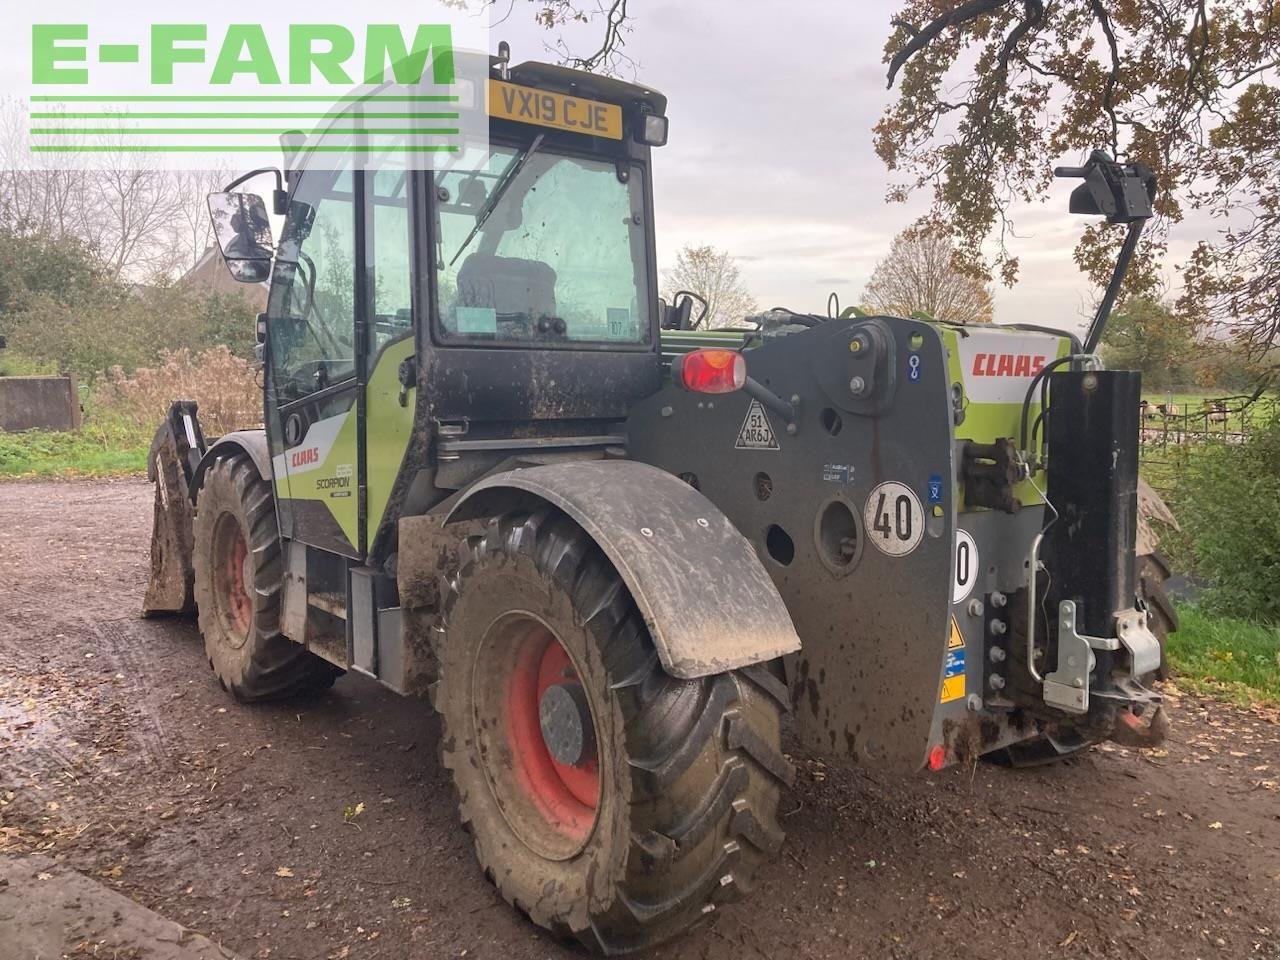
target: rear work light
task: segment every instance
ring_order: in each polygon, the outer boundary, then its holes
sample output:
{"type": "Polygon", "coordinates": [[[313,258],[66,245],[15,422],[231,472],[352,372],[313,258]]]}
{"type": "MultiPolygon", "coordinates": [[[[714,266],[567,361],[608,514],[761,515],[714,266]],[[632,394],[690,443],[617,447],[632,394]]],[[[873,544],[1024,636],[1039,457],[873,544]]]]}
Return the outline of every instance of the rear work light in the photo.
{"type": "Polygon", "coordinates": [[[666,145],[668,138],[668,117],[652,114],[645,114],[642,118],[637,138],[644,144],[656,147],[666,145]]]}
{"type": "Polygon", "coordinates": [[[741,354],[733,350],[708,348],[695,350],[674,360],[672,372],[674,381],[687,391],[707,394],[722,394],[741,390],[747,380],[745,360],[741,354]]]}

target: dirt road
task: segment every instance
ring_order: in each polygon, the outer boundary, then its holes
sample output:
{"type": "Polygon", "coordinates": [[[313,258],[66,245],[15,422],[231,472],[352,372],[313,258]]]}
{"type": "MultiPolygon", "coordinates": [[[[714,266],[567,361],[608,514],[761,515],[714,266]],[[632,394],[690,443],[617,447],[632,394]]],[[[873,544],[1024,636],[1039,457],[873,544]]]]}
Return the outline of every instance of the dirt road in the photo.
{"type": "MultiPolygon", "coordinates": [[[[523,922],[501,902],[476,868],[436,754],[438,725],[426,703],[405,701],[358,677],[345,677],[319,701],[252,708],[237,706],[216,686],[192,622],[138,620],[147,564],[151,493],[142,481],[0,484],[0,853],[46,853],[249,958],[555,958],[576,956],[523,922]]],[[[1145,756],[1113,747],[1041,772],[1013,772],[981,765],[909,780],[876,776],[794,752],[798,785],[784,803],[787,845],[746,902],[724,909],[704,928],[659,953],[674,958],[1013,957],[1280,958],[1280,722],[1261,713],[1246,713],[1185,698],[1177,704],[1169,748],[1145,756]]]]}

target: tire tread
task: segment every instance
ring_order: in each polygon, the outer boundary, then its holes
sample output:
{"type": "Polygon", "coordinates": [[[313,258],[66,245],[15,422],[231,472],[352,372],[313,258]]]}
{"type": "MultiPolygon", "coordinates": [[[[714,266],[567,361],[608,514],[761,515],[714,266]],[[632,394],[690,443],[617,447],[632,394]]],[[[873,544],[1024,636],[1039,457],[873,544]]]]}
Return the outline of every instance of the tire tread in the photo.
{"type": "MultiPolygon", "coordinates": [[[[776,817],[781,785],[791,781],[791,766],[777,745],[780,715],[788,704],[785,685],[764,666],[683,681],[666,673],[634,601],[614,568],[586,533],[561,511],[548,508],[493,519],[482,536],[464,541],[457,574],[446,587],[443,642],[466,642],[449,636],[448,621],[474,571],[491,557],[525,555],[532,559],[543,576],[568,592],[583,626],[593,637],[605,666],[609,688],[622,704],[629,766],[632,771],[631,828],[624,879],[615,889],[614,902],[593,914],[585,928],[570,930],[557,910],[535,909],[529,915],[543,927],[568,933],[593,952],[611,955],[651,947],[679,933],[749,887],[755,870],[779,849],[784,835],[776,817]]],[[[447,716],[442,716],[445,766],[452,770],[470,760],[464,749],[456,747],[447,716]]],[[[503,892],[501,864],[483,862],[481,866],[503,892]]],[[[472,822],[467,798],[460,798],[461,819],[472,822]]],[[[451,680],[442,668],[441,684],[451,680]]]]}

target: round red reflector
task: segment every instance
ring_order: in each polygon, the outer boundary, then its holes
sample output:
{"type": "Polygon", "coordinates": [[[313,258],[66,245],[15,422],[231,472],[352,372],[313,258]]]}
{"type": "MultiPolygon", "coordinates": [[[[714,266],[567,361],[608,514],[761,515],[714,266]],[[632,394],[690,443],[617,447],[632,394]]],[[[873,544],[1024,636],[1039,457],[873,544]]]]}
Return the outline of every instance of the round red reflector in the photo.
{"type": "Polygon", "coordinates": [[[707,348],[692,351],[680,359],[676,380],[687,391],[709,394],[719,394],[733,392],[742,388],[746,379],[746,368],[745,361],[741,354],[732,350],[707,348]]]}
{"type": "Polygon", "coordinates": [[[946,751],[944,746],[939,744],[934,746],[930,751],[928,761],[929,768],[934,771],[940,770],[945,765],[946,759],[946,751]]]}

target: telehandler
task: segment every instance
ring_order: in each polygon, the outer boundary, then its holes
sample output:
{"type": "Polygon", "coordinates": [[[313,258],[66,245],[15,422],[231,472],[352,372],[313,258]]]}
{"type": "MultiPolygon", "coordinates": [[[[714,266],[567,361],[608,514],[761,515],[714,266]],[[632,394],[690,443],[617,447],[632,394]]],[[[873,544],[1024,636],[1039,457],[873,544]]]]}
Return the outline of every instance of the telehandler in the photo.
{"type": "Polygon", "coordinates": [[[787,712],[807,750],[893,771],[937,770],[987,755],[1024,763],[1058,758],[1113,736],[1157,743],[1164,725],[1155,677],[1172,616],[1150,548],[1135,561],[1139,374],[1104,370],[1093,351],[1155,192],[1148,171],[1096,154],[1079,170],[1071,210],[1130,225],[1130,241],[1087,340],[1038,327],[963,327],[914,319],[775,312],[754,329],[712,334],[691,329],[692,298],[659,302],[651,179],[652,150],[667,140],[666,98],[649,88],[541,63],[510,66],[505,53],[491,63],[489,161],[478,170],[395,171],[294,150],[273,194],[283,233],[277,245],[262,198],[230,191],[209,198],[224,257],[237,278],[270,282],[269,307],[259,320],[264,428],[205,438],[194,402],[175,401],[149,458],[157,495],[148,613],[195,611],[215,677],[237,700],[255,702],[322,691],[346,670],[364,674],[407,696],[429,696],[442,719],[441,752],[482,869],[504,898],[538,925],[608,955],[663,942],[751,888],[757,871],[783,844],[778,804],[793,774],[780,739],[787,712]],[[545,109],[523,117],[503,107],[532,88],[545,109]],[[556,121],[586,107],[590,128],[556,121]]]}

